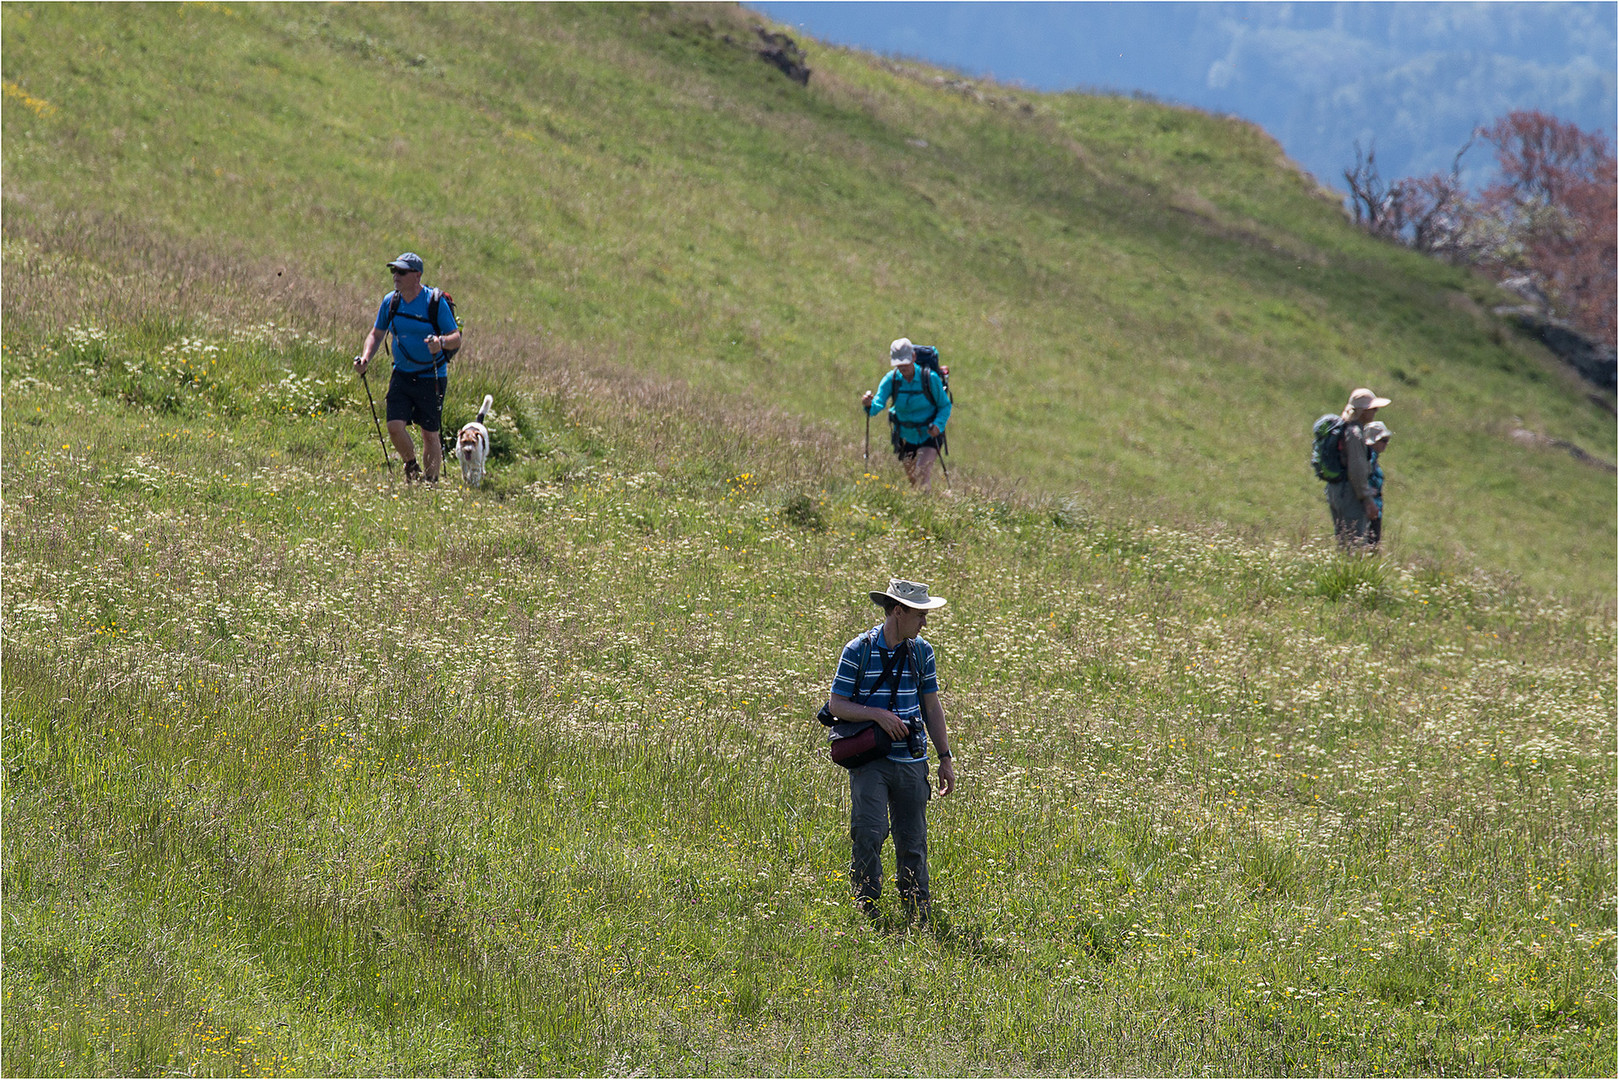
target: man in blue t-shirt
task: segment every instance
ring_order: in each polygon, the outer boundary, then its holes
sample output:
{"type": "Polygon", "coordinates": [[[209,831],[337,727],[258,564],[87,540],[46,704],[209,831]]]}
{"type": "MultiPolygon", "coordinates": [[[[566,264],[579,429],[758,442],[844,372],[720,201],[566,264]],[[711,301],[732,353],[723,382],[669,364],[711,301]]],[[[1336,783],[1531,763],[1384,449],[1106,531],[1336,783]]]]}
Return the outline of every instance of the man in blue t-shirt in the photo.
{"type": "Polygon", "coordinates": [[[916,363],[914,345],[908,338],[892,341],[890,348],[891,371],[881,381],[876,392],[866,391],[861,400],[868,416],[875,416],[888,406],[893,447],[912,485],[926,490],[930,488],[931,469],[939,457],[942,433],[951,415],[952,404],[939,374],[916,363]]]}
{"type": "Polygon", "coordinates": [[[438,480],[443,453],[440,430],[443,397],[447,388],[448,354],[459,348],[462,336],[447,298],[440,293],[422,286],[423,259],[408,251],[389,264],[396,288],[384,297],[373,326],[353,366],[362,376],[387,333],[393,333],[393,370],[386,398],[387,430],[404,463],[407,483],[421,478],[432,484],[438,480]],[[417,465],[414,443],[406,427],[417,422],[423,433],[424,466],[417,465]]]}
{"type": "Polygon", "coordinates": [[[927,922],[930,901],[925,811],[932,794],[928,773],[929,742],[938,750],[939,795],[951,794],[955,779],[945,717],[939,698],[934,651],[919,635],[930,612],[946,605],[943,597],[930,597],[927,584],[893,579],[886,591],[869,593],[871,600],[884,608],[884,621],[845,645],[831,689],[828,709],[841,723],[833,728],[833,738],[845,733],[838,729],[875,722],[893,741],[889,755],[851,769],[851,882],[858,905],[875,920],[882,886],[881,850],[891,825],[896,855],[896,887],[911,917],[927,922]]]}

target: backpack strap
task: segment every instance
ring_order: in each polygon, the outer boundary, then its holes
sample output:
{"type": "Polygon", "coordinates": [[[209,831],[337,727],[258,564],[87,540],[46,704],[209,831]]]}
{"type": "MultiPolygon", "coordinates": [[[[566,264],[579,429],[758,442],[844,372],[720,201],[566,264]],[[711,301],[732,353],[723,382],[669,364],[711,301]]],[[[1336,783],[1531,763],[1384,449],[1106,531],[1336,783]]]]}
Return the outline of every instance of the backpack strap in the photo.
{"type": "MultiPolygon", "coordinates": [[[[872,648],[875,647],[875,638],[876,630],[869,631],[863,636],[862,647],[859,657],[853,695],[851,695],[851,701],[861,696],[860,691],[860,684],[865,674],[865,667],[868,662],[872,648]]],[[[879,682],[873,686],[873,691],[880,683],[880,677],[879,682]]]]}
{"type": "MultiPolygon", "coordinates": [[[[940,407],[929,383],[929,370],[918,365],[916,369],[921,383],[921,389],[933,411],[926,419],[915,425],[905,422],[907,426],[919,426],[925,433],[938,417],[940,407]]],[[[891,403],[888,413],[891,426],[897,429],[900,424],[896,414],[899,380],[896,369],[895,381],[890,393],[891,403]]]]}
{"type": "MultiPolygon", "coordinates": [[[[441,299],[448,299],[441,289],[431,287],[426,289],[428,296],[428,312],[425,318],[406,311],[401,311],[401,298],[396,290],[393,295],[389,309],[389,328],[391,331],[393,322],[397,317],[402,316],[417,322],[427,322],[432,333],[438,333],[438,316],[441,299]]],[[[452,311],[454,307],[453,300],[450,300],[452,311]]]]}
{"type": "MultiPolygon", "coordinates": [[[[441,300],[448,302],[453,316],[455,307],[453,298],[437,287],[428,287],[428,312],[426,318],[401,310],[402,299],[397,289],[393,293],[389,305],[387,332],[392,333],[397,342],[397,333],[394,329],[394,320],[401,315],[414,321],[428,323],[430,333],[438,333],[438,318],[441,300]]],[[[441,364],[448,364],[459,351],[459,347],[455,349],[442,348],[437,358],[429,357],[435,373],[441,364]]]]}

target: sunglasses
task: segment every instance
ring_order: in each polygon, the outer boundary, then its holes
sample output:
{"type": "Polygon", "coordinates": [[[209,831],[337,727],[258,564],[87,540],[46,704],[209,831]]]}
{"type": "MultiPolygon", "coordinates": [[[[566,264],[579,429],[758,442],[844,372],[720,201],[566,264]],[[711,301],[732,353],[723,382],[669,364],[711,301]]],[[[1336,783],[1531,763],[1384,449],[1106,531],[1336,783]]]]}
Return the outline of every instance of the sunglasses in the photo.
{"type": "Polygon", "coordinates": [[[393,276],[401,276],[410,273],[417,272],[417,271],[402,269],[395,267],[389,267],[393,276]]]}

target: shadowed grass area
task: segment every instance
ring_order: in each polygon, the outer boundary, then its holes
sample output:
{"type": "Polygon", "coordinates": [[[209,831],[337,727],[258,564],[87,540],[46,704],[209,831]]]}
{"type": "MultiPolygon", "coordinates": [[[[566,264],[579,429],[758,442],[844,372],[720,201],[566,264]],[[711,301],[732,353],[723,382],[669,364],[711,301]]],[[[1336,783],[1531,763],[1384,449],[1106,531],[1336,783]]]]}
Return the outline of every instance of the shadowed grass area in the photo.
{"type": "Polygon", "coordinates": [[[502,452],[483,491],[405,489],[382,468],[362,390],[342,373],[350,345],[318,303],[243,324],[276,271],[155,247],[146,274],[123,275],[63,242],[6,242],[3,732],[4,1070],[7,1074],[717,1074],[988,1073],[1609,1075],[1614,1069],[1614,617],[1606,602],[1571,605],[1503,577],[1394,558],[1347,561],[1322,545],[1104,515],[1093,506],[958,481],[953,497],[915,497],[888,460],[851,472],[843,437],[509,327],[488,329],[453,385],[460,417],[489,391],[502,452]],[[891,572],[926,580],[952,603],[933,623],[962,788],[931,808],[930,851],[939,916],[932,930],[871,931],[846,899],[846,785],[813,724],[839,644],[877,618],[864,593],[891,572]]]}
{"type": "Polygon", "coordinates": [[[863,432],[856,397],[882,375],[886,342],[901,334],[942,347],[961,404],[950,430],[958,479],[1076,499],[1089,507],[1272,537],[1327,534],[1326,508],[1306,466],[1309,422],[1364,384],[1392,396],[1388,545],[1404,557],[1495,569],[1570,595],[1614,596],[1615,502],[1611,471],[1508,436],[1520,427],[1614,460],[1613,406],[1487,313],[1498,297],[1487,282],[1359,235],[1262,132],[1240,121],[1125,98],[1033,94],[807,42],[811,81],[801,88],[755,55],[757,17],[725,6],[13,6],[4,22],[5,234],[51,252],[76,244],[125,271],[168,249],[198,260],[172,269],[181,286],[223,266],[251,266],[262,295],[227,317],[255,322],[296,309],[299,323],[358,337],[386,284],[382,262],[408,247],[428,257],[430,280],[451,288],[470,327],[467,363],[514,338],[557,356],[603,357],[722,396],[734,410],[767,404],[836,433],[846,451],[863,432]]]}

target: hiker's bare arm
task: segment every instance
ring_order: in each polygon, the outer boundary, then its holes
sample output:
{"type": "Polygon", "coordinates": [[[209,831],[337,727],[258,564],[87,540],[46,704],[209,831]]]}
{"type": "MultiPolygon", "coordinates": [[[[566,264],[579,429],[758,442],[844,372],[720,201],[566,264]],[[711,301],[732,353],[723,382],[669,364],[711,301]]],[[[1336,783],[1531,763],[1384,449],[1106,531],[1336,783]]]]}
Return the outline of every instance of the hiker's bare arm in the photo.
{"type": "Polygon", "coordinates": [[[955,781],[952,752],[946,727],[945,715],[937,693],[924,693],[921,697],[924,715],[929,737],[940,757],[938,768],[940,796],[947,795],[954,789],[955,781]]]}
{"type": "Polygon", "coordinates": [[[359,373],[364,374],[384,335],[384,331],[372,328],[365,340],[360,355],[356,358],[354,366],[359,373]]]}
{"type": "Polygon", "coordinates": [[[440,335],[432,335],[427,338],[426,342],[431,352],[437,353],[446,349],[458,349],[461,343],[462,334],[459,329],[450,334],[440,335]]]}
{"type": "Polygon", "coordinates": [[[829,710],[833,716],[839,719],[851,721],[874,721],[893,739],[904,738],[908,732],[907,724],[895,714],[886,709],[855,703],[849,698],[832,693],[829,699],[829,710]]]}

